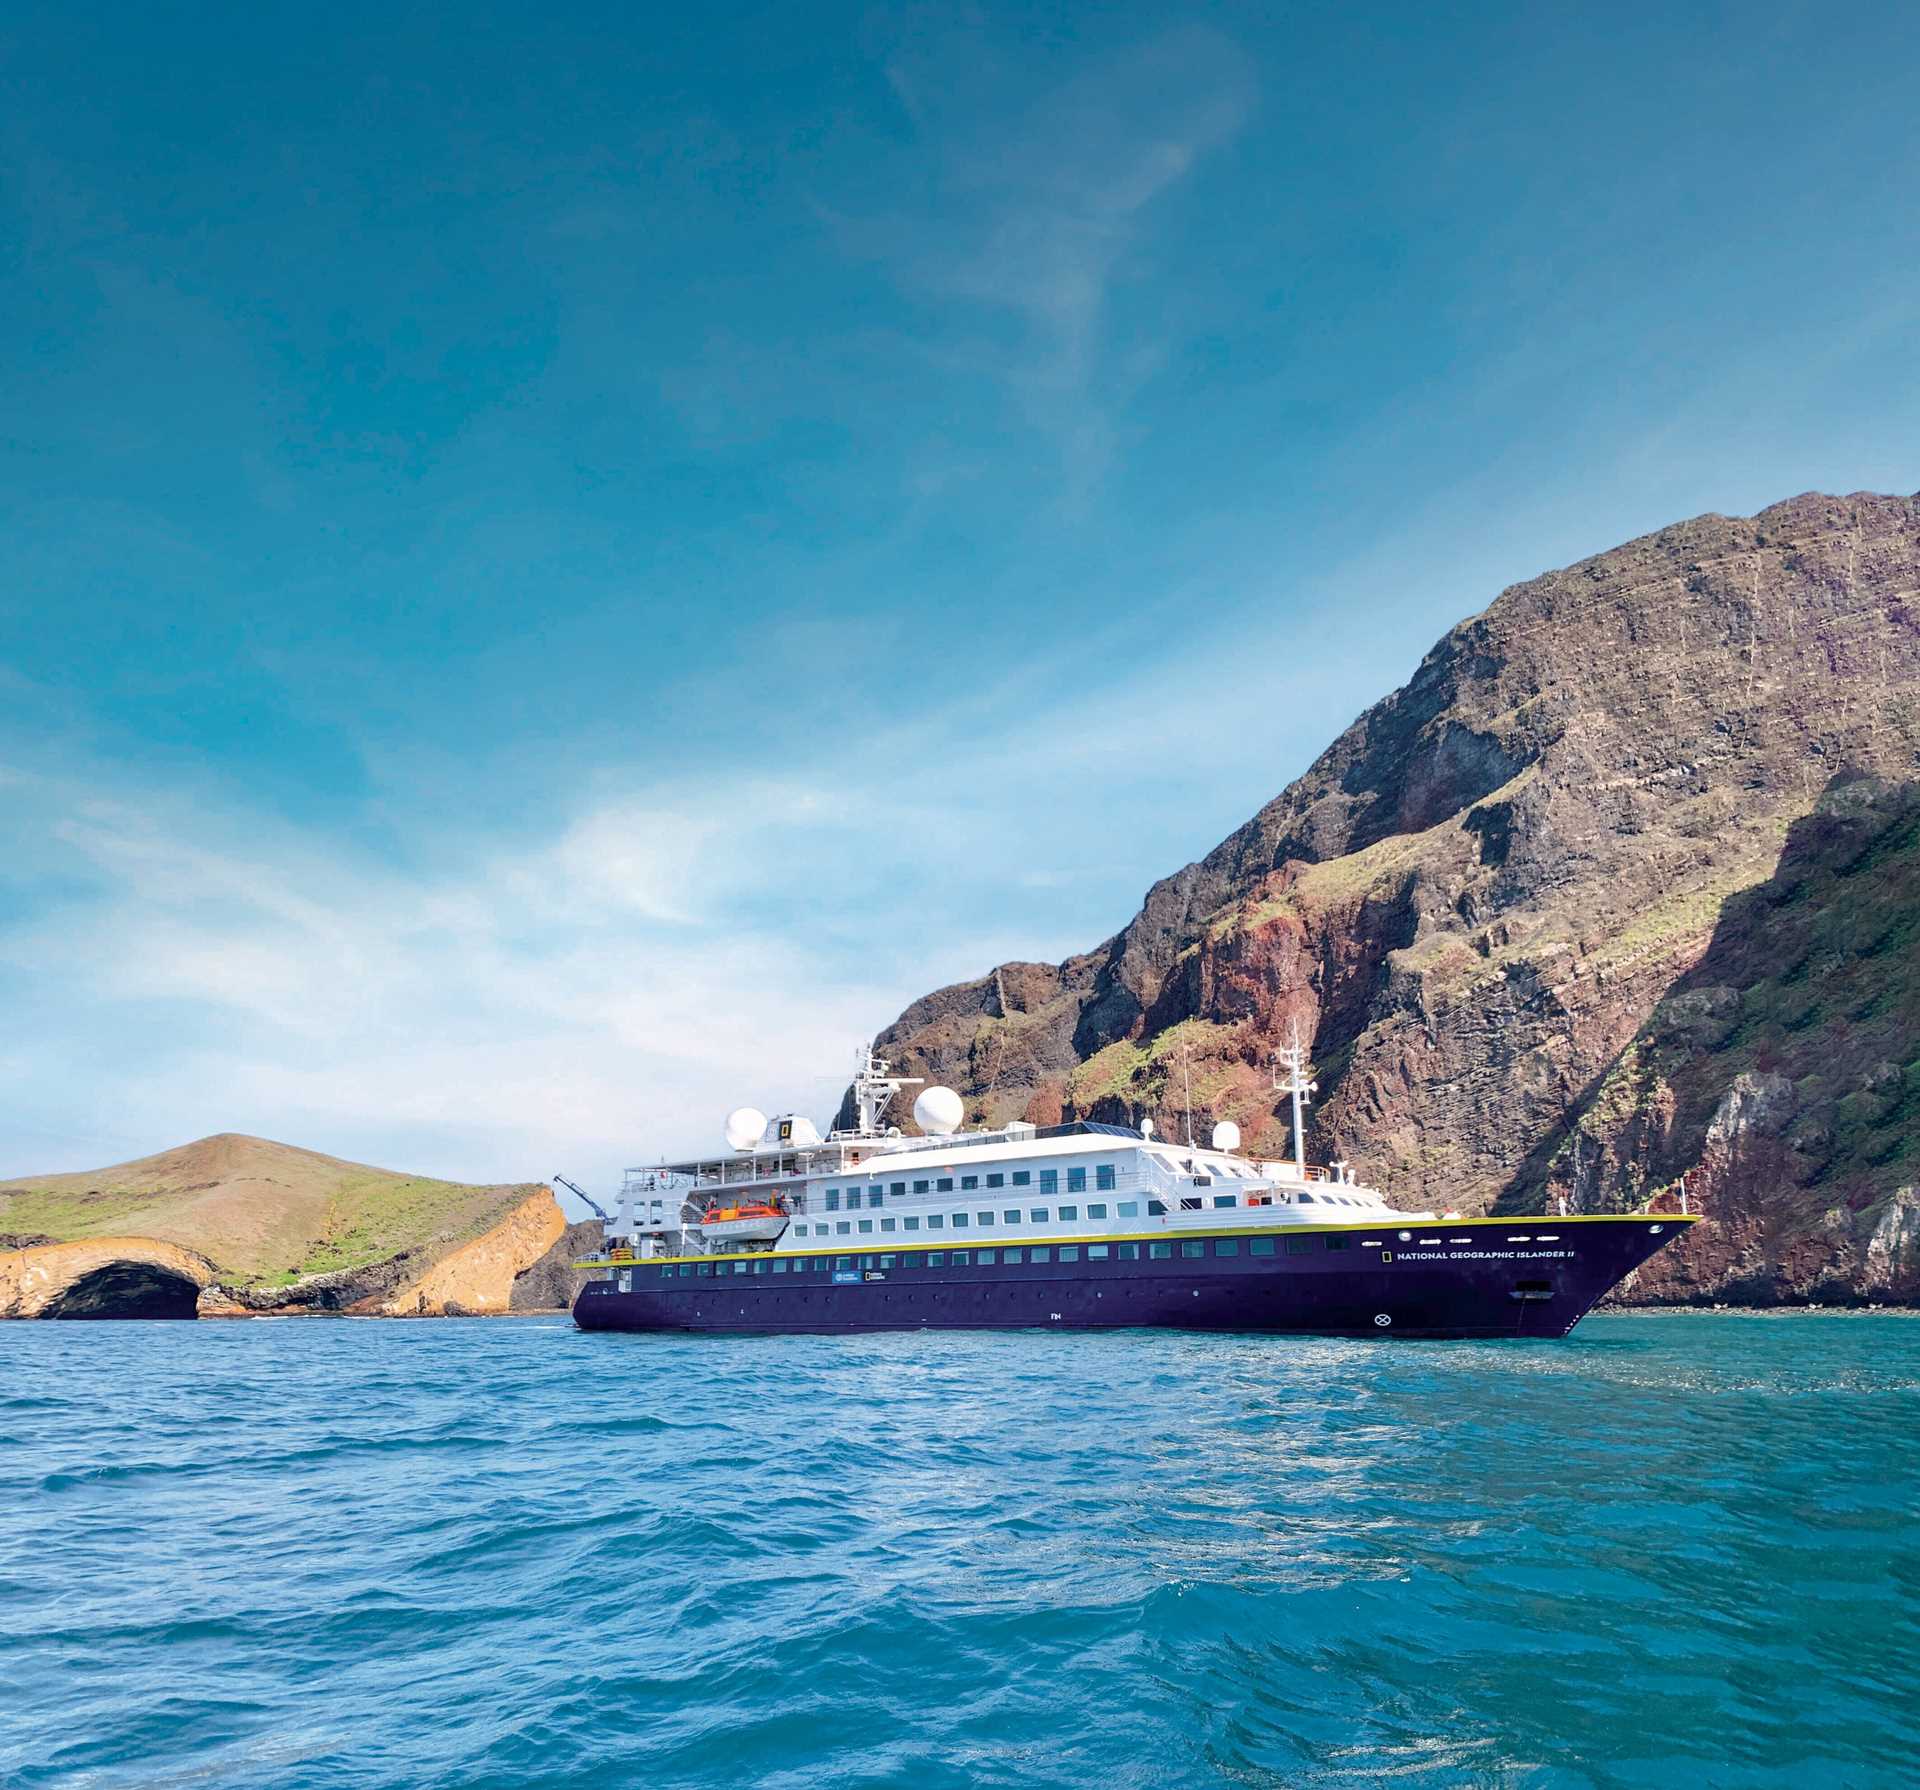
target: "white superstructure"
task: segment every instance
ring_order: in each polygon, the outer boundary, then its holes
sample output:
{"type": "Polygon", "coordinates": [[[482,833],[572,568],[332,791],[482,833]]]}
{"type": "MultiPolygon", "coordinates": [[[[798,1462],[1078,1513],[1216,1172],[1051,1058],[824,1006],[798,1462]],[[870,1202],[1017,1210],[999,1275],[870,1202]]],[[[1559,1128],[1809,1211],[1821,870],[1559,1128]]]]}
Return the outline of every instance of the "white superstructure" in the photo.
{"type": "Polygon", "coordinates": [[[1168,1142],[1146,1125],[1136,1129],[1084,1121],[1042,1128],[1018,1121],[993,1130],[959,1131],[960,1101],[949,1089],[927,1088],[914,1105],[926,1135],[906,1136],[881,1124],[893,1096],[916,1081],[896,1076],[864,1046],[853,1085],[854,1127],[823,1138],[808,1120],[788,1113],[769,1121],[746,1107],[728,1117],[726,1154],[629,1171],[608,1247],[616,1257],[684,1256],[759,1250],[780,1254],[946,1242],[959,1246],[1247,1228],[1271,1231],[1278,1225],[1431,1223],[1432,1213],[1398,1213],[1343,1165],[1312,1166],[1304,1158],[1304,1105],[1314,1086],[1298,1038],[1281,1054],[1276,1089],[1293,1101],[1295,1157],[1288,1162],[1241,1155],[1236,1125],[1214,1126],[1209,1148],[1168,1142]]]}

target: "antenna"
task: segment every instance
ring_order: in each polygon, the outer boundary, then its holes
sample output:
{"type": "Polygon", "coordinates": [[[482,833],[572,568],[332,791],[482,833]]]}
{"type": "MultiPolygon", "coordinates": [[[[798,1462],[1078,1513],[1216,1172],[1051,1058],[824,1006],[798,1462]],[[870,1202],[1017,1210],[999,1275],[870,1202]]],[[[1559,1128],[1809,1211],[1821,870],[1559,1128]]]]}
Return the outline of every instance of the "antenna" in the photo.
{"type": "Polygon", "coordinates": [[[1190,1150],[1194,1144],[1192,1124],[1192,1112],[1190,1070],[1190,1054],[1187,1042],[1183,1039],[1181,1053],[1184,1086],[1186,1145],[1190,1150]]]}
{"type": "Polygon", "coordinates": [[[856,1073],[852,1084],[857,1118],[854,1136],[869,1137],[878,1135],[880,1118],[894,1095],[905,1086],[922,1084],[923,1078],[894,1077],[890,1073],[890,1064],[874,1055],[870,1043],[863,1043],[856,1049],[856,1073]]]}
{"type": "Polygon", "coordinates": [[[1289,1044],[1278,1048],[1273,1054],[1274,1069],[1271,1083],[1275,1092],[1290,1094],[1292,1103],[1296,1174],[1303,1181],[1306,1177],[1305,1140],[1305,1108],[1310,1096],[1318,1090],[1318,1084],[1307,1062],[1307,1052],[1301,1041],[1297,1016],[1292,1020],[1289,1044]]]}

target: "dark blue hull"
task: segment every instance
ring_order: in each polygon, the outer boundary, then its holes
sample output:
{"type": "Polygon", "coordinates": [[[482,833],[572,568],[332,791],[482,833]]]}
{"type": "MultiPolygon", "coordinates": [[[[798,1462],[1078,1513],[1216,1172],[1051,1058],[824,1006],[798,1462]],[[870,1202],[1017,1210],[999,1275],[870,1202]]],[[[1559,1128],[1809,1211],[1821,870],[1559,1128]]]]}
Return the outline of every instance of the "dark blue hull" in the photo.
{"type": "Polygon", "coordinates": [[[1343,1336],[1561,1337],[1623,1277],[1683,1231],[1692,1220],[1664,1216],[1559,1220],[1543,1238],[1521,1221],[1453,1221],[1402,1235],[1371,1228],[1366,1249],[1358,1230],[1256,1240],[1246,1235],[1146,1240],[1070,1245],[1075,1259],[1061,1261],[1062,1248],[824,1254],[776,1259],[765,1256],[615,1265],[608,1280],[588,1283],[574,1304],[575,1321],[586,1330],[764,1333],[843,1333],[907,1329],[1108,1328],[1147,1327],[1343,1336]]]}

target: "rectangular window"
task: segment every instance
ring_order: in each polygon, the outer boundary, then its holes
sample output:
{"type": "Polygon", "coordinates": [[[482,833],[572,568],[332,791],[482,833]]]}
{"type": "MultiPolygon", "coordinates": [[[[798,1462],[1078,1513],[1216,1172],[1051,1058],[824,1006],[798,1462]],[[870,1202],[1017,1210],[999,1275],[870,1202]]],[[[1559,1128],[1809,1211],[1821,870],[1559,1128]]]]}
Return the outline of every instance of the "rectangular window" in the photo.
{"type": "Polygon", "coordinates": [[[976,1252],[976,1262],[981,1265],[995,1265],[995,1252],[991,1250],[981,1250],[976,1252]]]}
{"type": "Polygon", "coordinates": [[[1181,1243],[1181,1254],[1183,1258],[1191,1258],[1200,1257],[1205,1254],[1205,1245],[1203,1241],[1197,1240],[1186,1240],[1181,1243]]]}
{"type": "Polygon", "coordinates": [[[691,1277],[695,1272],[695,1268],[693,1264],[682,1264],[679,1269],[680,1277],[691,1277]]]}
{"type": "Polygon", "coordinates": [[[945,1219],[944,1215],[934,1214],[927,1216],[926,1225],[929,1230],[944,1229],[945,1219]]]}
{"type": "Polygon", "coordinates": [[[863,1194],[861,1189],[849,1187],[847,1191],[846,1202],[848,1209],[859,1209],[863,1204],[863,1194]]]}
{"type": "Polygon", "coordinates": [[[837,1221],[834,1228],[837,1235],[846,1235],[850,1233],[851,1226],[849,1221],[837,1221]]]}
{"type": "Polygon", "coordinates": [[[1116,1186],[1116,1172],[1115,1165],[1108,1163],[1096,1164],[1096,1188],[1101,1191],[1113,1191],[1116,1186]]]}
{"type": "Polygon", "coordinates": [[[1044,1208],[1030,1208],[1028,1216],[1030,1222],[1037,1224],[1046,1223],[1048,1216],[1048,1211],[1044,1208]]]}
{"type": "Polygon", "coordinates": [[[1214,1255],[1219,1256],[1237,1256],[1240,1252],[1240,1242],[1236,1239],[1217,1239],[1214,1244],[1214,1255]]]}
{"type": "Polygon", "coordinates": [[[1063,1222],[1074,1222],[1078,1220],[1079,1212],[1077,1205],[1064,1204],[1058,1208],[1058,1217],[1063,1222]]]}
{"type": "Polygon", "coordinates": [[[1102,1202],[1089,1203],[1087,1210],[1088,1219],[1103,1220],[1109,1216],[1107,1203],[1102,1202]]]}
{"type": "Polygon", "coordinates": [[[945,1252],[929,1252],[926,1258],[928,1267],[937,1267],[944,1266],[946,1262],[945,1252]]]}
{"type": "Polygon", "coordinates": [[[975,1214],[977,1224],[982,1227],[992,1227],[995,1223],[995,1215],[990,1211],[982,1211],[975,1214]]]}
{"type": "Polygon", "coordinates": [[[751,1271],[752,1264],[745,1261],[738,1261],[733,1264],[733,1272],[737,1275],[744,1275],[751,1271]]]}
{"type": "Polygon", "coordinates": [[[1022,1262],[1022,1251],[1016,1247],[1003,1251],[1003,1259],[1006,1264],[1017,1265],[1022,1262]]]}
{"type": "Polygon", "coordinates": [[[1238,1203],[1237,1195],[1228,1194],[1214,1197],[1213,1204],[1215,1208],[1235,1208],[1238,1203]]]}
{"type": "Polygon", "coordinates": [[[897,1218],[890,1216],[880,1219],[880,1228],[882,1232],[893,1232],[897,1227],[897,1218]]]}
{"type": "Polygon", "coordinates": [[[1087,1174],[1084,1166],[1070,1166],[1067,1172],[1067,1184],[1069,1192],[1085,1192],[1087,1183],[1087,1174]]]}
{"type": "Polygon", "coordinates": [[[961,1190],[976,1190],[979,1185],[979,1177],[975,1175],[965,1175],[960,1178],[961,1190]]]}
{"type": "Polygon", "coordinates": [[[1108,1259],[1110,1252],[1109,1246],[1098,1244],[1088,1246],[1087,1255],[1089,1260],[1103,1260],[1108,1259]]]}
{"type": "Polygon", "coordinates": [[[871,1234],[874,1229],[874,1220],[864,1218],[858,1221],[858,1231],[863,1234],[871,1234]]]}
{"type": "Polygon", "coordinates": [[[1315,1203],[1314,1196],[1303,1190],[1294,1195],[1298,1203],[1315,1203]]]}
{"type": "Polygon", "coordinates": [[[1029,1261],[1036,1263],[1046,1263],[1051,1261],[1051,1249],[1043,1247],[1038,1247],[1029,1250],[1029,1261]]]}
{"type": "Polygon", "coordinates": [[[836,1256],[833,1260],[835,1270],[842,1271],[852,1269],[852,1256],[836,1256]]]}
{"type": "Polygon", "coordinates": [[[903,1181],[897,1181],[890,1184],[890,1194],[894,1197],[903,1197],[907,1191],[907,1184],[903,1181]]]}
{"type": "Polygon", "coordinates": [[[1008,1209],[1003,1211],[1002,1215],[1004,1222],[1010,1225],[1017,1225],[1020,1221],[1020,1212],[1016,1209],[1008,1209]]]}
{"type": "Polygon", "coordinates": [[[702,1277],[711,1277],[713,1269],[711,1264],[703,1263],[698,1266],[698,1274],[702,1277]]]}
{"type": "Polygon", "coordinates": [[[1275,1254],[1275,1238],[1268,1236],[1252,1238],[1249,1243],[1249,1254],[1257,1256],[1271,1256],[1275,1254]]]}
{"type": "Polygon", "coordinates": [[[1005,1183],[1005,1177],[1003,1173],[993,1172],[986,1175],[986,1186],[990,1189],[1001,1188],[1005,1183]]]}
{"type": "Polygon", "coordinates": [[[1119,1202],[1116,1208],[1116,1215],[1121,1218],[1136,1218],[1139,1214],[1139,1206],[1138,1201],[1119,1202]]]}
{"type": "Polygon", "coordinates": [[[1016,1170],[1011,1173],[1011,1186],[1020,1187],[1029,1185],[1031,1181],[1030,1171],[1024,1170],[1016,1170]]]}
{"type": "Polygon", "coordinates": [[[826,1191],[825,1209],[829,1211],[836,1211],[840,1209],[840,1189],[836,1187],[828,1187],[826,1191]]]}
{"type": "Polygon", "coordinates": [[[903,1220],[904,1229],[908,1232],[913,1232],[921,1229],[921,1221],[918,1216],[908,1215],[903,1220]]]}
{"type": "Polygon", "coordinates": [[[1139,1256],[1139,1244],[1131,1242],[1125,1242],[1117,1245],[1118,1257],[1124,1260],[1137,1260],[1139,1256]]]}
{"type": "Polygon", "coordinates": [[[953,1191],[954,1187],[953,1177],[941,1177],[936,1181],[935,1190],[943,1193],[953,1191]]]}
{"type": "Polygon", "coordinates": [[[1325,1246],[1329,1251],[1346,1250],[1352,1247],[1352,1238],[1345,1234],[1329,1234],[1325,1239],[1325,1246]]]}
{"type": "Polygon", "coordinates": [[[883,1254],[878,1259],[878,1263],[881,1269],[890,1269],[894,1267],[896,1259],[893,1254],[883,1254]]]}
{"type": "Polygon", "coordinates": [[[1319,1240],[1316,1236],[1305,1236],[1287,1238],[1287,1254],[1292,1255],[1301,1255],[1312,1253],[1317,1247],[1319,1240]]]}
{"type": "Polygon", "coordinates": [[[861,1270],[867,1270],[872,1268],[874,1264],[874,1257],[870,1255],[861,1255],[858,1264],[861,1270]]]}
{"type": "Polygon", "coordinates": [[[778,1274],[787,1272],[789,1267],[787,1259],[776,1257],[772,1265],[772,1272],[778,1274]]]}
{"type": "Polygon", "coordinates": [[[1149,1249],[1149,1256],[1153,1259],[1166,1259],[1171,1256],[1172,1248],[1171,1242],[1150,1242],[1149,1249]]]}
{"type": "Polygon", "coordinates": [[[913,1190],[915,1194],[924,1194],[930,1190],[930,1181],[921,1179],[913,1182],[913,1190]]]}
{"type": "Polygon", "coordinates": [[[1054,1169],[1041,1169],[1039,1179],[1039,1191],[1043,1197],[1050,1197],[1057,1193],[1058,1185],[1058,1171],[1054,1169]]]}
{"type": "Polygon", "coordinates": [[[808,1227],[804,1224],[795,1224],[794,1229],[794,1233],[796,1237],[804,1237],[809,1234],[808,1227]]]}
{"type": "Polygon", "coordinates": [[[1063,1246],[1059,1252],[1059,1257],[1062,1262],[1077,1262],[1080,1258],[1080,1248],[1076,1246],[1063,1246]]]}
{"type": "Polygon", "coordinates": [[[954,1251],[952,1255],[952,1262],[956,1265],[969,1265],[971,1261],[971,1251],[954,1251]]]}

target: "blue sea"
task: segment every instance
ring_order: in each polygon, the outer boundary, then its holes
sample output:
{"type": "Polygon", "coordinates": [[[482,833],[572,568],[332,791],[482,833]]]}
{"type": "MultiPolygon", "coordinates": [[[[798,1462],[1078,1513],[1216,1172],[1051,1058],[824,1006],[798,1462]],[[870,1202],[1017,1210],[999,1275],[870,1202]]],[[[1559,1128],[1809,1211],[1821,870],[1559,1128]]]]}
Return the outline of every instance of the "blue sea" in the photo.
{"type": "Polygon", "coordinates": [[[458,1787],[893,1786],[1896,1786],[1920,1778],[1920,1321],[1881,1314],[1762,1318],[1728,1315],[1594,1317],[1563,1344],[1438,1344],[1037,1333],[766,1340],[584,1336],[563,1319],[0,1325],[0,1784],[46,1786],[458,1787]]]}

